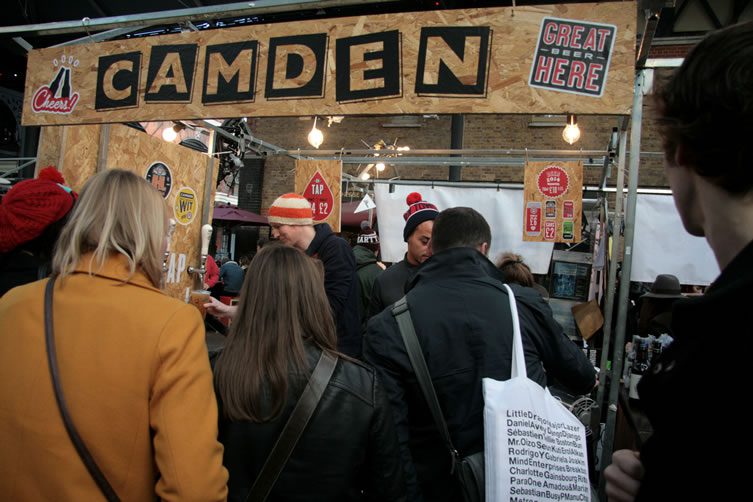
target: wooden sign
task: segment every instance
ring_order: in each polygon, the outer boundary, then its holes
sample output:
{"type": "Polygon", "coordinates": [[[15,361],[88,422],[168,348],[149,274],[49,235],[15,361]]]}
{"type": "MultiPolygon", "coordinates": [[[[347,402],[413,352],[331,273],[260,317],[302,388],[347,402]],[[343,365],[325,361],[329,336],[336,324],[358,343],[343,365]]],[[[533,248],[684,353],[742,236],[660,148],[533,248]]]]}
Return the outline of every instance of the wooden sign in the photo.
{"type": "Polygon", "coordinates": [[[524,186],[523,241],[546,242],[579,242],[581,238],[583,162],[527,162],[525,168],[524,186]]]}
{"type": "Polygon", "coordinates": [[[23,125],[47,125],[208,118],[319,115],[331,109],[339,114],[526,113],[628,114],[632,105],[637,11],[636,2],[608,2],[599,4],[567,4],[417,12],[258,25],[34,50],[29,53],[23,117],[23,125]]]}
{"type": "Polygon", "coordinates": [[[328,223],[334,232],[340,232],[341,226],[341,198],[342,162],[338,160],[296,160],[295,192],[304,196],[311,204],[313,214],[314,224],[321,223],[328,223]]]}
{"type": "Polygon", "coordinates": [[[207,194],[210,202],[214,200],[213,166],[216,161],[205,154],[152,137],[145,133],[123,125],[101,126],[67,126],[49,136],[45,127],[39,151],[46,157],[59,159],[56,163],[72,188],[79,191],[88,179],[101,169],[119,168],[129,170],[148,180],[164,196],[170,217],[178,221],[169,244],[169,253],[166,263],[164,291],[169,295],[186,301],[187,291],[201,287],[195,276],[189,275],[187,270],[189,266],[200,267],[200,234],[205,198],[205,183],[210,182],[213,189],[207,194]]]}

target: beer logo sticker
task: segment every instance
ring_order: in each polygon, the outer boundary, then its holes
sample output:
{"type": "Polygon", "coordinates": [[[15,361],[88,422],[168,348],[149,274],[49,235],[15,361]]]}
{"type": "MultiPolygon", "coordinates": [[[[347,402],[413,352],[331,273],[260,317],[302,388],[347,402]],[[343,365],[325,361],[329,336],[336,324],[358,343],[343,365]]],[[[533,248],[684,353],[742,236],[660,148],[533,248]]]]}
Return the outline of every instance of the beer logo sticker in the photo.
{"type": "Polygon", "coordinates": [[[334,209],[334,200],[331,189],[325,179],[317,170],[304,190],[303,196],[310,202],[313,214],[313,221],[323,221],[327,219],[334,209]]]}
{"type": "Polygon", "coordinates": [[[80,97],[79,93],[73,91],[71,79],[72,68],[77,68],[79,65],[79,60],[71,56],[62,55],[59,61],[57,58],[53,60],[53,65],[57,70],[49,85],[44,85],[37,89],[32,98],[31,107],[34,113],[47,113],[67,115],[73,111],[80,97]]]}
{"type": "Polygon", "coordinates": [[[197,209],[197,198],[194,190],[188,187],[182,187],[176,194],[174,206],[174,212],[175,218],[181,225],[188,225],[194,220],[197,209]]]}
{"type": "Polygon", "coordinates": [[[161,162],[153,162],[148,168],[145,175],[146,180],[156,189],[162,194],[163,198],[167,198],[171,192],[172,184],[172,174],[170,168],[165,164],[161,162]]]}
{"type": "Polygon", "coordinates": [[[550,165],[541,171],[538,176],[537,183],[538,189],[541,194],[547,197],[556,198],[561,196],[569,189],[569,178],[565,170],[558,166],[554,165],[550,165]]]}

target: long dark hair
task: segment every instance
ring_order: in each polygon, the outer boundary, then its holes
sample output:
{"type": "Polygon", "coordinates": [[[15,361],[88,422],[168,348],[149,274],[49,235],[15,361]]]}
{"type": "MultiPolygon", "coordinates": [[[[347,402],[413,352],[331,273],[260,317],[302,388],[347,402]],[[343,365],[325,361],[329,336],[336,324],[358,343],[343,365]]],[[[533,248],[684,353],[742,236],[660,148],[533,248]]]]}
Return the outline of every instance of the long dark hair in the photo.
{"type": "Polygon", "coordinates": [[[336,346],[335,326],[324,287],[323,270],[320,262],[309,257],[296,248],[279,245],[270,245],[264,247],[255,257],[250,266],[240,293],[241,303],[231,326],[225,347],[215,366],[215,387],[222,401],[224,415],[231,420],[269,421],[280,414],[287,400],[290,374],[301,374],[307,371],[304,341],[309,340],[324,350],[334,351],[336,346]]]}

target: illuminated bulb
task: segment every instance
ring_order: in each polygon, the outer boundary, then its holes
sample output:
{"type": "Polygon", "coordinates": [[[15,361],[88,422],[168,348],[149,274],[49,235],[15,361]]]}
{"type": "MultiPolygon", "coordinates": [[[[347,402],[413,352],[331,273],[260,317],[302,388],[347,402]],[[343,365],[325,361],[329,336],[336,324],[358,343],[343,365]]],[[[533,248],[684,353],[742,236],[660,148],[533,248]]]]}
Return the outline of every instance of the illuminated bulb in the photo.
{"type": "Polygon", "coordinates": [[[175,140],[177,136],[177,133],[172,126],[168,128],[165,128],[162,133],[162,136],[165,141],[171,142],[175,140]]]}
{"type": "Polygon", "coordinates": [[[380,162],[381,163],[377,163],[375,166],[378,172],[382,172],[384,171],[386,167],[385,164],[380,162]]]}
{"type": "Polygon", "coordinates": [[[370,177],[370,173],[366,170],[364,170],[359,176],[361,180],[368,180],[370,177]]]}
{"type": "Polygon", "coordinates": [[[562,136],[564,141],[571,145],[578,141],[580,137],[580,132],[575,115],[568,114],[567,119],[567,124],[563,130],[562,136]]]}
{"type": "Polygon", "coordinates": [[[315,116],[314,124],[311,130],[308,135],[308,142],[315,148],[319,148],[323,142],[323,135],[322,131],[316,128],[316,122],[317,118],[315,116]]]}
{"type": "Polygon", "coordinates": [[[410,149],[410,147],[408,146],[400,146],[402,147],[397,147],[397,150],[400,151],[409,151],[410,149]]]}

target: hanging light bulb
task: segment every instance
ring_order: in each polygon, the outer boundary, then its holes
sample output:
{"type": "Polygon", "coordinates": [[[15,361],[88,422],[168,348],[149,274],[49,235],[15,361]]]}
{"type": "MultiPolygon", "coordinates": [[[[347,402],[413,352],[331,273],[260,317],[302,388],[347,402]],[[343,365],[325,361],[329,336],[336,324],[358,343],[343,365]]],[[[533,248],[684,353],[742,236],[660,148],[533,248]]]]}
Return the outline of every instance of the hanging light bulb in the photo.
{"type": "Polygon", "coordinates": [[[382,172],[384,171],[386,167],[384,163],[378,162],[375,166],[378,172],[382,172]]]}
{"type": "Polygon", "coordinates": [[[168,128],[163,129],[162,136],[165,141],[171,142],[175,140],[177,136],[177,132],[174,127],[168,127],[168,128]]]}
{"type": "Polygon", "coordinates": [[[578,141],[580,137],[580,130],[577,124],[577,120],[575,114],[567,114],[567,124],[563,130],[562,136],[564,141],[571,145],[578,141]]]}
{"type": "Polygon", "coordinates": [[[367,169],[366,169],[359,175],[360,179],[365,181],[369,179],[370,179],[371,176],[367,169]]]}
{"type": "Polygon", "coordinates": [[[314,148],[318,149],[323,142],[323,133],[321,130],[317,129],[316,125],[317,117],[315,117],[313,126],[311,130],[308,135],[308,141],[314,148]]]}

